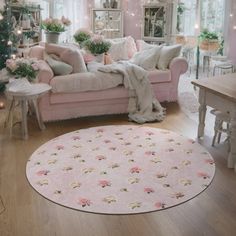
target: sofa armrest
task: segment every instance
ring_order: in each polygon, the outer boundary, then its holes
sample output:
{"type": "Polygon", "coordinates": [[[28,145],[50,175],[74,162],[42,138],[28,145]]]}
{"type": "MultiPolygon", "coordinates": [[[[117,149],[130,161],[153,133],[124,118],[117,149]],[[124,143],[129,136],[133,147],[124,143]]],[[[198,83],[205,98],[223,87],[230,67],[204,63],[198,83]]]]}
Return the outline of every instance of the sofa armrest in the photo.
{"type": "Polygon", "coordinates": [[[171,73],[178,74],[180,77],[180,75],[185,73],[186,72],[188,68],[188,64],[186,59],[181,57],[177,57],[175,58],[171,61],[171,62],[169,67],[171,71],[171,73]]]}
{"type": "Polygon", "coordinates": [[[39,72],[37,77],[39,82],[44,83],[45,83],[49,84],[51,79],[54,77],[54,74],[52,70],[49,66],[47,62],[42,60],[41,59],[38,63],[39,67],[39,72]]]}

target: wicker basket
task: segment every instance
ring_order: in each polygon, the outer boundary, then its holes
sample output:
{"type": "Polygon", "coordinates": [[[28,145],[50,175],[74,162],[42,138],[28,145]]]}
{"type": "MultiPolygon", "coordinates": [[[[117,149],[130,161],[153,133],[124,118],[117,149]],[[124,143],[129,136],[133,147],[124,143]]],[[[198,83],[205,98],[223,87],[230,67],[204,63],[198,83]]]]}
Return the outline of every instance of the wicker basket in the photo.
{"type": "Polygon", "coordinates": [[[201,42],[199,46],[201,50],[210,51],[217,51],[220,45],[218,41],[219,40],[205,40],[201,41],[201,42]]]}

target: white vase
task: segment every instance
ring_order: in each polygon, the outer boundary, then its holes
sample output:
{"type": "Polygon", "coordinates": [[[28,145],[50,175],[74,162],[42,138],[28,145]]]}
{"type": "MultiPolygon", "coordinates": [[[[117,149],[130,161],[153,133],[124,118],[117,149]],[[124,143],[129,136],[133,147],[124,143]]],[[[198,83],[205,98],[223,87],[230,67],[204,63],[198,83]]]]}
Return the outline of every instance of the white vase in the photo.
{"type": "Polygon", "coordinates": [[[46,38],[46,42],[49,43],[58,44],[59,40],[60,33],[58,32],[45,32],[46,38]]]}
{"type": "Polygon", "coordinates": [[[104,64],[104,53],[96,55],[95,56],[95,60],[96,62],[104,64]]]}

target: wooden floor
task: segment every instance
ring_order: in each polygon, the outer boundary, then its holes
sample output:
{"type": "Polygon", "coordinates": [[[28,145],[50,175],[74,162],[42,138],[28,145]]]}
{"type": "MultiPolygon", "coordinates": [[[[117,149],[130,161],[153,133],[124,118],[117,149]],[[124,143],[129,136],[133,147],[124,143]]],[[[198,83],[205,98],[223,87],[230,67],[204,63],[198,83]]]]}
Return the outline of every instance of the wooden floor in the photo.
{"type": "MultiPolygon", "coordinates": [[[[92,117],[60,122],[48,123],[45,131],[41,132],[34,121],[29,120],[30,137],[27,141],[21,140],[17,136],[10,139],[5,131],[1,127],[0,140],[0,194],[2,201],[0,199],[0,213],[4,206],[6,210],[0,214],[0,236],[93,236],[176,236],[197,236],[201,235],[212,236],[236,236],[236,174],[233,170],[226,167],[226,150],[222,147],[211,148],[210,144],[210,132],[207,132],[202,144],[210,151],[216,162],[216,173],[213,182],[207,190],[198,196],[184,204],[165,210],[152,213],[129,216],[114,216],[85,213],[65,208],[49,201],[45,199],[34,191],[29,185],[25,176],[25,167],[28,159],[34,150],[47,141],[57,136],[77,129],[103,125],[120,124],[130,124],[127,120],[127,115],[118,116],[92,117]]],[[[154,127],[158,127],[171,130],[192,138],[196,137],[197,126],[196,122],[190,119],[181,111],[176,103],[166,105],[168,113],[166,118],[162,123],[145,124],[154,127]]],[[[15,133],[19,136],[19,127],[15,127],[15,133]]]]}

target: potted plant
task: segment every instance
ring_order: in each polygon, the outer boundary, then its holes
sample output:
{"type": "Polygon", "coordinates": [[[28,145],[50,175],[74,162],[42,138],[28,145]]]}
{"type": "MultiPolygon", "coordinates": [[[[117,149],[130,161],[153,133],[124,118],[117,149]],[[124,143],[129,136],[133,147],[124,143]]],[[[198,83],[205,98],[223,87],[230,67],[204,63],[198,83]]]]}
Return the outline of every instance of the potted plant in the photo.
{"type": "Polygon", "coordinates": [[[85,48],[91,52],[95,57],[96,55],[96,59],[98,62],[102,62],[103,61],[104,53],[107,53],[109,50],[111,46],[111,43],[105,40],[104,41],[104,37],[99,35],[95,35],[86,41],[84,43],[85,48]]]}
{"type": "Polygon", "coordinates": [[[71,21],[63,16],[61,19],[52,18],[48,18],[42,21],[41,28],[45,30],[46,37],[46,41],[49,43],[58,43],[59,39],[59,37],[60,33],[65,32],[67,27],[71,24],[71,21]]]}
{"type": "Polygon", "coordinates": [[[210,51],[214,51],[218,49],[219,47],[219,38],[216,32],[211,32],[207,29],[205,29],[200,33],[199,37],[200,43],[200,49],[210,51]]]}
{"type": "Polygon", "coordinates": [[[75,41],[80,45],[81,49],[84,45],[83,45],[85,41],[89,40],[92,36],[92,34],[89,30],[82,28],[78,30],[77,30],[73,37],[74,37],[75,41]]]}

